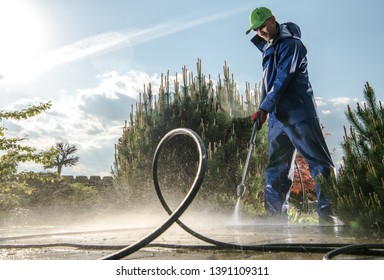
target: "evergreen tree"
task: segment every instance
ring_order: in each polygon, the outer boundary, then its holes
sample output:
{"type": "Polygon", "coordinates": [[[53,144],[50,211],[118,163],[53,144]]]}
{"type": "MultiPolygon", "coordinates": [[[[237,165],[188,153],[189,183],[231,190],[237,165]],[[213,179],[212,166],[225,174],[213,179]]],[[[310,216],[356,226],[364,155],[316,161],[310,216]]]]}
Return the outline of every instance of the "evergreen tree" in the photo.
{"type": "MultiPolygon", "coordinates": [[[[130,201],[139,202],[151,200],[150,195],[154,194],[152,184],[152,160],[156,147],[165,134],[173,129],[182,127],[191,129],[197,132],[204,141],[208,154],[208,165],[203,187],[198,194],[213,204],[232,207],[236,196],[236,187],[241,180],[242,170],[252,129],[252,124],[249,116],[254,112],[258,105],[258,90],[252,95],[248,83],[244,98],[240,95],[233,77],[229,73],[229,69],[225,64],[223,80],[220,76],[215,87],[212,79],[203,75],[201,60],[198,60],[196,77],[184,67],[182,75],[182,81],[180,86],[177,76],[174,82],[174,92],[170,91],[169,74],[162,75],[158,98],[153,98],[151,86],[145,88],[134,113],[133,107],[130,118],[116,147],[116,153],[113,171],[117,183],[126,185],[129,190],[130,201]]],[[[168,148],[164,150],[164,158],[159,168],[164,168],[157,173],[164,174],[164,186],[168,184],[169,192],[175,197],[175,187],[184,186],[189,189],[188,179],[192,178],[191,169],[194,152],[188,149],[191,145],[187,140],[179,139],[168,148]]],[[[254,158],[249,169],[249,177],[247,181],[248,193],[245,199],[247,203],[253,204],[260,198],[258,190],[262,188],[266,154],[266,125],[259,134],[257,147],[254,158]]]]}
{"type": "Polygon", "coordinates": [[[357,109],[353,110],[348,106],[348,109],[345,113],[350,124],[350,129],[344,128],[345,132],[344,140],[342,147],[344,152],[343,163],[339,171],[338,177],[323,183],[325,188],[331,197],[336,214],[341,218],[341,220],[355,228],[369,228],[382,229],[384,226],[384,117],[384,110],[381,101],[377,102],[374,90],[367,82],[364,91],[364,95],[365,101],[362,105],[357,103],[357,109]]]}

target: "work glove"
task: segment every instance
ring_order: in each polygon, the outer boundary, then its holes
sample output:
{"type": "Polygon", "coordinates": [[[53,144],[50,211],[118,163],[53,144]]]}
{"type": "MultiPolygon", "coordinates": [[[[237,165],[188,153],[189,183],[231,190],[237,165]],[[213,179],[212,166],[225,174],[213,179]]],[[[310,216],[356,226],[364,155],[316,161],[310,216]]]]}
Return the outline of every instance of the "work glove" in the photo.
{"type": "Polygon", "coordinates": [[[261,109],[260,109],[252,115],[252,122],[257,124],[257,129],[260,130],[262,126],[265,122],[266,121],[268,112],[265,111],[261,109]]]}

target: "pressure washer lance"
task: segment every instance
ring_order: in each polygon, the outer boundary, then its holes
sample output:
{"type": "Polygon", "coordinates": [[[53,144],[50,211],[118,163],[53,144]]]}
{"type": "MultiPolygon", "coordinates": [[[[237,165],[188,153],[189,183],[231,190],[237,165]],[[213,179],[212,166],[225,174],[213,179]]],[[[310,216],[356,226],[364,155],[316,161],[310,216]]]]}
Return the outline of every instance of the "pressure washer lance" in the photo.
{"type": "Polygon", "coordinates": [[[250,158],[254,147],[256,143],[256,139],[258,131],[261,129],[261,125],[258,119],[253,124],[252,132],[249,144],[247,157],[246,160],[244,168],[241,182],[237,187],[237,197],[240,198],[244,196],[246,190],[245,181],[246,176],[248,169],[250,158]]]}

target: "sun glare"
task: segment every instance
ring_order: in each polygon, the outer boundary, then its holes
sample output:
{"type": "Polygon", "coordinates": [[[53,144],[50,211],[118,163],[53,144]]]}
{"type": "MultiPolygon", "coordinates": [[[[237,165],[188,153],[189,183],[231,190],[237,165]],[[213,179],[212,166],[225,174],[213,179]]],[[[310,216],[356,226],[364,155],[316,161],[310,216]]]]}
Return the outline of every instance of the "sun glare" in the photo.
{"type": "Polygon", "coordinates": [[[0,79],[15,80],[23,80],[34,74],[31,68],[33,59],[42,51],[44,43],[44,31],[41,19],[36,10],[32,5],[33,1],[19,0],[1,0],[0,5],[0,35],[1,39],[0,48],[0,79]]]}

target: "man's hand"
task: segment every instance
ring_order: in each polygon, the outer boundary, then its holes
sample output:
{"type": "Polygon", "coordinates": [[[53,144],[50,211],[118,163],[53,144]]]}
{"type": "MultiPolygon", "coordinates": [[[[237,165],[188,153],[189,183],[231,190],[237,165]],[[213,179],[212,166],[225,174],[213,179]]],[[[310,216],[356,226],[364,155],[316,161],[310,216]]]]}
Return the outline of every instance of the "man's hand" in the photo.
{"type": "Polygon", "coordinates": [[[260,130],[262,126],[265,122],[267,118],[267,114],[269,114],[265,111],[260,109],[258,111],[253,114],[251,120],[252,118],[253,123],[257,122],[257,128],[260,130]]]}

